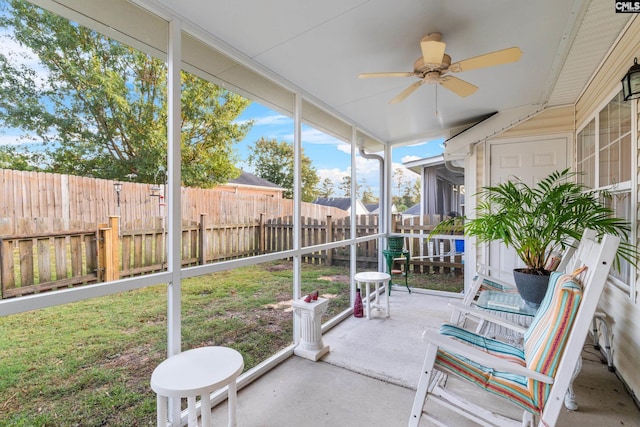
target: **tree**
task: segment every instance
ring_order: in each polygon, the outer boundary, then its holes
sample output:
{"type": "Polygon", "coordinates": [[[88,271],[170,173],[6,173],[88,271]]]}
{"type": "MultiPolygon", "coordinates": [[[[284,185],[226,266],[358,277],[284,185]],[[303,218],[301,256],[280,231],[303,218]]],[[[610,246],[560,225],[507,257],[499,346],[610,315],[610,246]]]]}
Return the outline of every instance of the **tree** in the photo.
{"type": "Polygon", "coordinates": [[[34,170],[33,164],[38,162],[37,155],[33,154],[19,152],[16,147],[6,146],[0,146],[0,169],[10,169],[26,171],[34,170]]]}
{"type": "MultiPolygon", "coordinates": [[[[340,189],[344,192],[344,197],[351,197],[351,177],[352,176],[348,175],[343,177],[340,185],[340,189]]],[[[361,184],[356,183],[356,199],[359,199],[360,197],[361,190],[362,186],[361,184]]]]}
{"type": "Polygon", "coordinates": [[[399,211],[403,211],[419,202],[421,195],[421,183],[420,178],[413,180],[405,176],[405,170],[401,168],[396,168],[394,171],[394,180],[395,188],[394,195],[392,198],[393,203],[395,204],[399,211]]]}
{"type": "MultiPolygon", "coordinates": [[[[167,68],[164,62],[21,0],[11,0],[9,8],[0,15],[0,27],[6,28],[10,38],[34,52],[46,73],[38,73],[35,68],[21,64],[12,55],[0,55],[0,123],[7,127],[18,128],[27,133],[32,140],[44,142],[46,162],[44,168],[48,171],[106,178],[121,178],[128,175],[141,182],[154,182],[161,167],[166,167],[167,124],[167,68]]],[[[182,177],[184,185],[208,187],[225,182],[239,175],[232,145],[246,135],[252,123],[237,124],[233,122],[250,102],[190,73],[182,72],[182,177]]]]}
{"type": "Polygon", "coordinates": [[[377,203],[378,203],[379,199],[373,193],[373,192],[369,186],[367,185],[365,189],[362,194],[362,198],[361,200],[364,204],[377,203]]]}
{"type": "Polygon", "coordinates": [[[328,178],[325,178],[322,183],[322,185],[318,193],[318,197],[330,198],[334,193],[335,191],[334,185],[332,181],[328,178]]]}
{"type": "MultiPolygon", "coordinates": [[[[284,141],[279,142],[274,139],[268,140],[262,137],[250,149],[251,152],[247,160],[250,166],[254,166],[256,175],[286,189],[282,195],[286,198],[293,198],[294,170],[294,150],[293,145],[284,141]]],[[[319,182],[319,178],[315,169],[312,165],[311,160],[301,151],[301,179],[302,183],[301,196],[302,201],[307,202],[311,202],[316,199],[318,192],[317,186],[319,182]]]]}

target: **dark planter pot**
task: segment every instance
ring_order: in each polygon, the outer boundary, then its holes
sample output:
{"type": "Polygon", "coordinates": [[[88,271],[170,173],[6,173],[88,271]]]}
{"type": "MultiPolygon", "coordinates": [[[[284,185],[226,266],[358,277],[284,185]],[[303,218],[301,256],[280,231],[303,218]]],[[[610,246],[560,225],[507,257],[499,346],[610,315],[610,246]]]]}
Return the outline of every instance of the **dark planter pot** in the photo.
{"type": "Polygon", "coordinates": [[[528,305],[535,308],[538,308],[546,293],[548,286],[550,276],[548,275],[531,274],[522,272],[526,269],[514,269],[513,271],[515,284],[521,297],[525,302],[528,305]]]}

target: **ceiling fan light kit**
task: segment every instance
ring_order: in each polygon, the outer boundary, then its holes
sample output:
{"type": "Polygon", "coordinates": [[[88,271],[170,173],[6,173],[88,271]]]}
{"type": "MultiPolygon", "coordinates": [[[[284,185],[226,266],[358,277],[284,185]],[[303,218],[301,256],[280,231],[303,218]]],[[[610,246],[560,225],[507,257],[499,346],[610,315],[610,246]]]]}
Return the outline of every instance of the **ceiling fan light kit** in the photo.
{"type": "Polygon", "coordinates": [[[484,68],[518,61],[523,53],[518,47],[513,47],[477,56],[453,63],[450,56],[445,53],[446,44],[441,41],[441,34],[434,32],[423,37],[420,43],[422,54],[414,63],[412,72],[394,72],[362,73],[358,77],[363,78],[408,77],[416,77],[420,80],[412,84],[391,100],[389,104],[394,104],[402,101],[406,98],[423,84],[439,84],[462,97],[470,96],[477,91],[478,87],[466,81],[454,76],[448,75],[449,72],[456,73],[480,68],[484,68]]]}

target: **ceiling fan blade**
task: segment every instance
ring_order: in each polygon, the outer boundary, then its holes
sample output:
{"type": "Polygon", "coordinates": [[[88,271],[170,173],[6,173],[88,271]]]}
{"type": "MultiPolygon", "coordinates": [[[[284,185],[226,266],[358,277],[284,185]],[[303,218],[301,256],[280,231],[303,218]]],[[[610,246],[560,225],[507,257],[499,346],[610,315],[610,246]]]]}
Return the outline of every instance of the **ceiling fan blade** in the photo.
{"type": "Polygon", "coordinates": [[[440,41],[441,37],[440,33],[430,33],[422,39],[420,43],[424,62],[426,64],[438,66],[442,63],[444,52],[445,54],[446,43],[440,41]]]}
{"type": "Polygon", "coordinates": [[[404,100],[405,99],[426,81],[420,80],[412,84],[405,89],[399,94],[391,100],[390,99],[389,104],[395,104],[400,102],[404,100]]]}
{"type": "Polygon", "coordinates": [[[362,73],[358,75],[358,78],[375,78],[396,77],[407,77],[414,76],[414,72],[380,72],[378,73],[362,73]]]}
{"type": "Polygon", "coordinates": [[[443,76],[439,81],[441,85],[462,97],[465,97],[471,95],[477,91],[478,87],[474,85],[456,77],[452,76],[443,76]]]}
{"type": "Polygon", "coordinates": [[[449,71],[458,72],[493,66],[514,62],[518,61],[522,55],[522,51],[517,47],[513,47],[485,54],[457,62],[450,65],[449,71]]]}

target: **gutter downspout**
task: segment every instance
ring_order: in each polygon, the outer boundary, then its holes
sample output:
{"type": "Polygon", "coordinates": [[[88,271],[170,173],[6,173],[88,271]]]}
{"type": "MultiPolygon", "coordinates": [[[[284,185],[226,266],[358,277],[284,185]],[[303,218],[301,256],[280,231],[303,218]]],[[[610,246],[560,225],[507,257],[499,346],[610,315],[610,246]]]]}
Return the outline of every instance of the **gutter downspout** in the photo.
{"type": "Polygon", "coordinates": [[[445,160],[444,164],[446,169],[452,172],[456,173],[460,173],[464,174],[465,168],[463,167],[454,166],[452,161],[450,160],[445,160]]]}
{"type": "MultiPolygon", "coordinates": [[[[379,164],[380,178],[380,204],[379,202],[380,210],[380,218],[386,219],[387,206],[385,202],[386,201],[384,188],[385,188],[384,160],[381,156],[373,154],[369,154],[364,151],[364,148],[360,147],[359,152],[362,157],[366,159],[374,160],[378,160],[379,164]]],[[[380,224],[385,224],[385,221],[380,221],[380,224]]]]}

